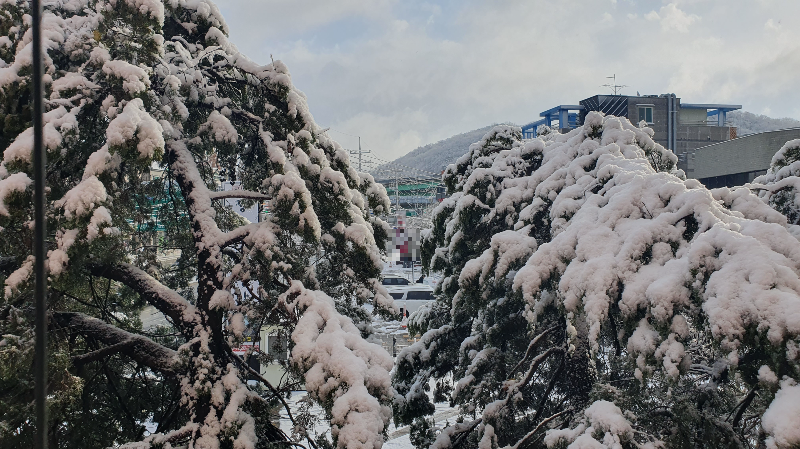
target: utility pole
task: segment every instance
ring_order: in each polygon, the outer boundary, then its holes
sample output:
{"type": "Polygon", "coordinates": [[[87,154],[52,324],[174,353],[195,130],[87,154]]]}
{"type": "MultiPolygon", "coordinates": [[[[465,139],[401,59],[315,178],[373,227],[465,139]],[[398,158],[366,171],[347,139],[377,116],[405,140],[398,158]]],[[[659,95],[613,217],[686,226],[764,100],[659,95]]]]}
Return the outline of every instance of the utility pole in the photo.
{"type": "Polygon", "coordinates": [[[35,321],[34,384],[35,433],[32,445],[37,449],[47,449],[48,438],[47,379],[47,301],[48,291],[45,264],[47,232],[46,227],[46,172],[47,156],[44,146],[43,61],[42,34],[42,5],[40,0],[33,0],[31,4],[32,52],[32,73],[33,133],[34,217],[34,269],[35,275],[34,298],[35,321]]]}
{"type": "Polygon", "coordinates": [[[362,154],[366,153],[370,153],[372,151],[364,151],[361,149],[360,136],[358,136],[359,142],[358,147],[358,151],[350,151],[350,154],[358,154],[358,168],[359,172],[362,172],[362,154]]]}
{"type": "Polygon", "coordinates": [[[402,170],[400,169],[396,169],[394,170],[395,176],[395,187],[396,209],[396,214],[399,213],[400,208],[399,195],[399,182],[398,173],[402,170]]]}

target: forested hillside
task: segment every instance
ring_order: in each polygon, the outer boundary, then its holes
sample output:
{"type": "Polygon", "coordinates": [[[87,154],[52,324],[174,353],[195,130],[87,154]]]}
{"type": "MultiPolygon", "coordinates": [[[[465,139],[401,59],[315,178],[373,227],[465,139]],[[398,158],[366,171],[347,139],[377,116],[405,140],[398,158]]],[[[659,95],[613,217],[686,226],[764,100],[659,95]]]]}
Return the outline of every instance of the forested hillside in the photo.
{"type": "Polygon", "coordinates": [[[454,163],[459,157],[466,153],[470,145],[475,142],[480,140],[495,125],[492,125],[453,136],[434,143],[419,147],[392,162],[406,166],[434,173],[440,173],[450,164],[454,163]]]}
{"type": "Polygon", "coordinates": [[[744,111],[734,111],[728,114],[728,120],[731,125],[737,127],[737,133],[739,136],[787,128],[800,127],[800,121],[790,118],[773,118],[763,115],[759,115],[744,111]]]}

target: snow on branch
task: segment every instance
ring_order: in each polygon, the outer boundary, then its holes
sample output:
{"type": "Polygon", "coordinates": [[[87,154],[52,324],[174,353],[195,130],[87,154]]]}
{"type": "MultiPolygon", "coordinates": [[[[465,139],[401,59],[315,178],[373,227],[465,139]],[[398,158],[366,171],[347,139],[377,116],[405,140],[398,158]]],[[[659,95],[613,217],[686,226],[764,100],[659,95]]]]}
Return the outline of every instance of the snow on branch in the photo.
{"type": "Polygon", "coordinates": [[[233,190],[209,192],[209,196],[212,200],[231,199],[242,199],[263,200],[267,200],[271,199],[271,196],[263,193],[247,190],[239,189],[237,190],[233,190]]]}
{"type": "MultiPolygon", "coordinates": [[[[788,142],[775,158],[769,173],[750,186],[709,190],[677,169],[675,155],[652,140],[652,130],[636,128],[626,119],[589,112],[583,126],[564,134],[554,133],[524,141],[513,126],[497,126],[443,174],[450,196],[434,210],[434,228],[422,240],[426,264],[447,274],[438,287],[442,314],[435,329],[428,329],[419,347],[411,347],[398,360],[394,383],[401,396],[394,414],[400,420],[428,413],[423,394],[413,394],[417,383],[444,358],[457,367],[435,376],[455,375],[454,402],[466,407],[480,407],[472,394],[459,394],[481,381],[474,389],[488,399],[482,416],[486,422],[504,404],[502,391],[522,390],[536,370],[521,373],[521,381],[509,382],[503,377],[492,378],[484,373],[512,368],[516,376],[535,354],[529,351],[523,356],[503,348],[529,346],[532,335],[505,331],[520,324],[507,317],[523,316],[533,328],[566,321],[566,334],[556,344],[570,355],[569,360],[585,362],[597,380],[586,381],[587,392],[607,379],[619,379],[619,366],[639,389],[615,382],[616,397],[608,396],[636,414],[643,412],[642,402],[624,394],[649,395],[658,405],[667,402],[659,396],[670,382],[692,383],[691,362],[715,362],[751,379],[764,361],[754,362],[750,354],[769,354],[772,371],[798,364],[800,350],[800,244],[797,240],[800,141],[788,142]],[[466,329],[458,337],[461,348],[457,355],[430,337],[451,329],[466,329]],[[710,354],[698,354],[697,341],[707,342],[710,354]]],[[[537,426],[540,413],[532,404],[545,404],[544,412],[555,417],[565,404],[576,411],[560,441],[578,447],[617,447],[633,440],[632,425],[648,430],[642,421],[629,424],[612,402],[563,404],[554,398],[561,386],[547,387],[541,402],[533,401],[515,413],[529,413],[537,426]],[[595,443],[591,428],[609,433],[595,443]],[[574,420],[583,414],[587,417],[579,431],[574,420]],[[615,423],[602,422],[601,416],[621,418],[615,423]]],[[[515,445],[515,434],[526,434],[510,420],[490,423],[502,444],[515,445]]],[[[540,363],[533,379],[559,379],[560,363],[540,363]]],[[[737,394],[734,388],[718,384],[721,396],[737,394]]],[[[694,407],[692,393],[680,399],[694,407]]],[[[649,429],[663,436],[658,424],[649,429]]],[[[636,433],[637,443],[646,438],[636,433]]]]}
{"type": "Polygon", "coordinates": [[[302,312],[292,336],[295,345],[291,352],[291,362],[304,371],[306,387],[309,394],[328,406],[331,414],[331,431],[339,447],[371,449],[379,449],[383,443],[383,435],[391,415],[391,410],[388,404],[393,395],[389,374],[392,367],[392,359],[380,346],[365,341],[351,319],[337,313],[333,300],[324,293],[305,289],[300,282],[294,281],[289,290],[279,299],[290,313],[302,312]]]}
{"type": "Polygon", "coordinates": [[[170,318],[177,327],[183,330],[188,330],[200,321],[196,308],[176,292],[166,287],[144,271],[130,264],[117,264],[109,265],[93,264],[89,266],[93,275],[102,277],[120,282],[136,292],[149,303],[170,318]]]}
{"type": "Polygon", "coordinates": [[[76,312],[53,312],[52,319],[57,326],[70,332],[79,334],[87,338],[95,339],[109,346],[100,350],[73,358],[75,363],[87,363],[115,353],[122,353],[139,363],[163,374],[168,375],[174,374],[174,366],[178,360],[177,352],[163,346],[143,336],[124,331],[101,320],[76,312]]]}

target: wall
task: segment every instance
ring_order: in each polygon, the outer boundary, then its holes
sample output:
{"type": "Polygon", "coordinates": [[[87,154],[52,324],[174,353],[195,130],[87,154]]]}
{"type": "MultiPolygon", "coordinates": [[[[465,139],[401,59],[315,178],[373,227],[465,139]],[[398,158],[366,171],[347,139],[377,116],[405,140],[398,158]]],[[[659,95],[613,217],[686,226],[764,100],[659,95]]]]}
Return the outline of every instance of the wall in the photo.
{"type": "Polygon", "coordinates": [[[695,125],[704,124],[707,120],[707,110],[703,109],[681,109],[679,112],[679,124],[691,125],[695,125]]]}
{"type": "Polygon", "coordinates": [[[735,139],[694,149],[689,155],[687,177],[699,179],[723,176],[734,174],[763,171],[769,168],[773,156],[787,141],[800,138],[800,127],[749,135],[735,139]]]}
{"type": "Polygon", "coordinates": [[[705,125],[691,126],[678,124],[677,139],[675,153],[680,154],[718,142],[723,142],[728,140],[730,136],[730,127],[707,126],[705,125]]]}
{"type": "Polygon", "coordinates": [[[655,97],[628,97],[628,118],[634,125],[638,125],[639,119],[639,111],[637,105],[642,105],[653,104],[653,124],[648,126],[654,130],[653,139],[662,146],[667,147],[667,127],[668,123],[667,102],[667,98],[655,97]]]}

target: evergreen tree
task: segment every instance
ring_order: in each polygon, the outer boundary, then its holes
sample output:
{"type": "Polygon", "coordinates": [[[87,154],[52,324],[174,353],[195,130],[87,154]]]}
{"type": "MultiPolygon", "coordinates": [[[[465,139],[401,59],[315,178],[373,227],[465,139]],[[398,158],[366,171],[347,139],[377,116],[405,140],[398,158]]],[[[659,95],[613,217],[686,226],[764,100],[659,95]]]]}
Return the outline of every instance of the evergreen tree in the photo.
{"type": "MultiPolygon", "coordinates": [[[[363,305],[370,303],[378,313],[393,314],[392,300],[378,281],[388,225],[371,214],[388,210],[386,191],[369,176],[350,167],[347,152],[320,130],[309,113],[304,95],[293,86],[288,70],[279,60],[262,67],[243,56],[227,38],[227,27],[216,6],[208,0],[71,0],[45,3],[43,21],[45,60],[45,142],[47,150],[50,373],[50,447],[106,447],[139,441],[138,447],[254,448],[288,439],[271,421],[286,392],[302,382],[330,419],[332,439],[318,442],[343,447],[380,447],[391,412],[390,357],[377,345],[365,341],[371,319],[363,305]],[[277,327],[291,351],[287,377],[278,385],[271,385],[231,350],[264,324],[277,327]],[[166,328],[143,330],[137,314],[145,304],[155,307],[170,323],[166,328]],[[248,223],[227,204],[245,208],[270,200],[270,214],[259,223],[248,223]],[[218,191],[219,179],[235,181],[241,190],[218,191]]],[[[32,443],[32,295],[31,30],[27,2],[0,1],[0,146],[4,149],[0,172],[0,283],[0,447],[29,447],[32,443]]],[[[297,417],[295,431],[315,446],[304,417],[297,417]]]]}
{"type": "Polygon", "coordinates": [[[756,193],[773,208],[787,217],[790,224],[795,225],[800,225],[800,203],[798,202],[800,190],[800,155],[800,138],[788,142],[774,155],[767,173],[754,179],[752,189],[756,193]]]}
{"type": "Polygon", "coordinates": [[[434,211],[433,228],[423,239],[423,268],[443,272],[435,304],[411,317],[409,327],[423,336],[398,356],[392,380],[396,390],[394,421],[412,424],[413,441],[425,443],[433,408],[428,389],[432,383],[434,400],[448,399],[461,410],[459,421],[443,429],[431,447],[568,447],[572,449],[591,447],[795,447],[800,441],[796,432],[798,409],[800,364],[800,243],[787,231],[787,221],[746,188],[708,190],[676,169],[677,157],[652,140],[653,130],[635,127],[626,119],[589,112],[584,125],[563,135],[554,131],[525,142],[518,127],[497,126],[442,176],[450,194],[434,211]]]}

